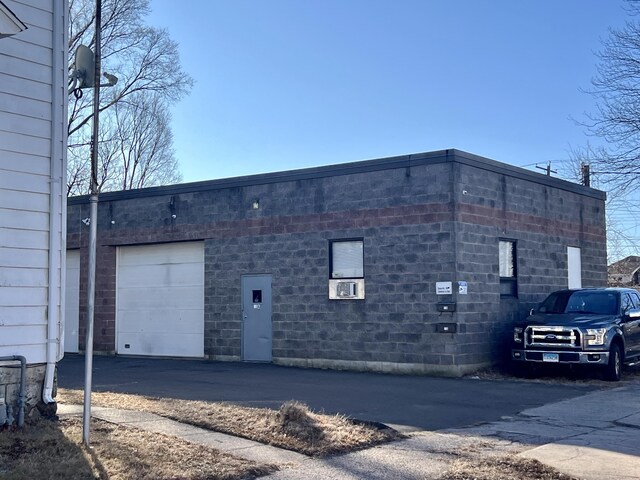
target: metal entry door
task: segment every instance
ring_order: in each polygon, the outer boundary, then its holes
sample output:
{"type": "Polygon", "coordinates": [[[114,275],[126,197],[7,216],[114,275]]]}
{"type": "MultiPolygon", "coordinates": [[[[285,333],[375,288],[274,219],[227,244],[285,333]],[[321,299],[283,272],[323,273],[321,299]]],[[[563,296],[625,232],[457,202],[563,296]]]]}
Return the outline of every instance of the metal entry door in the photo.
{"type": "Polygon", "coordinates": [[[271,289],[272,275],[246,275],[241,277],[243,326],[242,331],[242,353],[244,361],[257,361],[270,362],[272,358],[272,310],[271,289]]]}

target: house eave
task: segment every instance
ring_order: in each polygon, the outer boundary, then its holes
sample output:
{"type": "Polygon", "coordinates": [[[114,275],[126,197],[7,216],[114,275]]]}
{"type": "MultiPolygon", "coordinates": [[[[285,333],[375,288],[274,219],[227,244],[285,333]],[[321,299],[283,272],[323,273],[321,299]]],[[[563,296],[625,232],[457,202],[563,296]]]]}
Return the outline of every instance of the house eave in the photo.
{"type": "Polygon", "coordinates": [[[0,0],[0,38],[11,36],[21,32],[27,29],[27,26],[0,0]]]}

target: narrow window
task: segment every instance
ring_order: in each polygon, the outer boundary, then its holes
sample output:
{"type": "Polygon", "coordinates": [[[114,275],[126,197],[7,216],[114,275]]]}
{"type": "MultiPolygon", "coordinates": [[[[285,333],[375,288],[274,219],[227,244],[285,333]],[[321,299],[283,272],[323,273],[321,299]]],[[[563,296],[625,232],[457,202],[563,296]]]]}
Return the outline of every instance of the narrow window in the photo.
{"type": "Polygon", "coordinates": [[[501,296],[517,297],[517,269],[516,242],[513,240],[500,239],[499,242],[499,264],[500,286],[500,292],[501,296]]]}
{"type": "Polygon", "coordinates": [[[580,248],[574,247],[567,247],[567,264],[568,286],[569,289],[582,288],[581,267],[581,252],[580,248]]]}
{"type": "Polygon", "coordinates": [[[346,240],[336,240],[330,241],[330,278],[334,279],[345,278],[364,278],[363,256],[364,252],[362,239],[350,239],[346,240]]]}

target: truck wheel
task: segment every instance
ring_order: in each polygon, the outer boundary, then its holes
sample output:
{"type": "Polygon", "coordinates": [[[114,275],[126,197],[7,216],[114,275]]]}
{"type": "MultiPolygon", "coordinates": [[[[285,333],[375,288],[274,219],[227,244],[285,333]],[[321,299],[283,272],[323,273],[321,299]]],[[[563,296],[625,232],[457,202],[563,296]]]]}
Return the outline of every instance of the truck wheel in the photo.
{"type": "Polygon", "coordinates": [[[613,381],[618,381],[621,379],[621,375],[622,363],[620,349],[618,345],[614,343],[610,349],[609,358],[609,362],[605,370],[605,376],[606,380],[613,381]]]}

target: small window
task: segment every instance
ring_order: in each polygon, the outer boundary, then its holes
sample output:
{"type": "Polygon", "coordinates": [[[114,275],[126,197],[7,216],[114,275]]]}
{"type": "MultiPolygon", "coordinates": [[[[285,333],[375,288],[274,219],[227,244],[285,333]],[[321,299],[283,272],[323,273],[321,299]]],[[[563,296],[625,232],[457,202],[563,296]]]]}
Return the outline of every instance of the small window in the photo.
{"type": "Polygon", "coordinates": [[[640,308],[640,297],[637,292],[633,292],[631,293],[631,297],[633,304],[634,308],[640,308]]]}
{"type": "Polygon", "coordinates": [[[499,264],[500,286],[500,292],[501,296],[510,296],[517,297],[517,269],[516,242],[512,240],[505,240],[501,239],[499,242],[499,264]]]}
{"type": "Polygon", "coordinates": [[[336,279],[339,278],[364,278],[363,258],[364,252],[362,239],[351,239],[347,240],[335,240],[330,242],[330,278],[336,279]]]}

